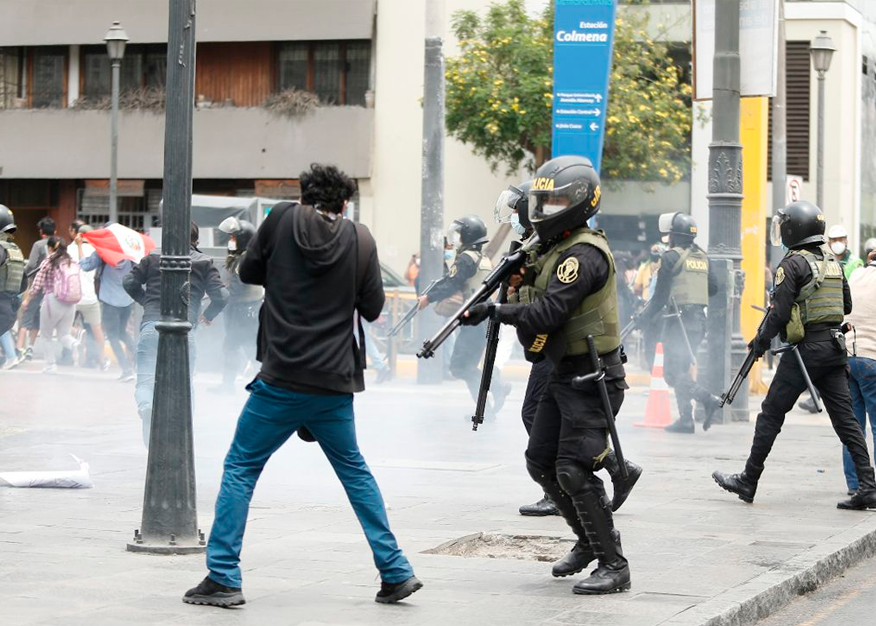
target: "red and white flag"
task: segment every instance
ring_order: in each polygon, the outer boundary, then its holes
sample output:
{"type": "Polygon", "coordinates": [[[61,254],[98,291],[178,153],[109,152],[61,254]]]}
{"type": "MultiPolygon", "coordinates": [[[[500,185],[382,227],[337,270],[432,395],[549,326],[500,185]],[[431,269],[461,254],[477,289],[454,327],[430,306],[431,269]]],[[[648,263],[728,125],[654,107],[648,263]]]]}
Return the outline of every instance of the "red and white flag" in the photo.
{"type": "Polygon", "coordinates": [[[127,227],[114,223],[108,227],[87,232],[82,235],[96,250],[101,259],[110,266],[114,266],[123,260],[130,260],[138,264],[141,259],[152,251],[156,246],[155,242],[147,235],[141,234],[127,227]]]}

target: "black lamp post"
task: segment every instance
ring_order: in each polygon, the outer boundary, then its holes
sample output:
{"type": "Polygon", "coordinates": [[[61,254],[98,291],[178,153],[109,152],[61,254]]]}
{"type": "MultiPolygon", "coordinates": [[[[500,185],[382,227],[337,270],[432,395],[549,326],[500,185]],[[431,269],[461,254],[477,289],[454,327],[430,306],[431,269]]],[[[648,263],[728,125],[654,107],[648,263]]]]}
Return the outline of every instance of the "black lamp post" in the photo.
{"type": "Polygon", "coordinates": [[[824,186],[823,182],[824,158],[824,140],[825,132],[824,111],[825,89],[825,74],[829,70],[833,54],[836,48],[826,31],[822,30],[816,38],[810,43],[810,54],[813,67],[817,73],[818,87],[818,108],[817,131],[818,135],[817,158],[817,182],[816,186],[817,204],[824,211],[824,186]]]}
{"type": "Polygon", "coordinates": [[[112,67],[111,126],[111,152],[110,175],[109,210],[109,222],[118,222],[117,185],[118,137],[118,116],[120,81],[120,67],[129,38],[119,22],[115,21],[104,38],[112,67]]]}

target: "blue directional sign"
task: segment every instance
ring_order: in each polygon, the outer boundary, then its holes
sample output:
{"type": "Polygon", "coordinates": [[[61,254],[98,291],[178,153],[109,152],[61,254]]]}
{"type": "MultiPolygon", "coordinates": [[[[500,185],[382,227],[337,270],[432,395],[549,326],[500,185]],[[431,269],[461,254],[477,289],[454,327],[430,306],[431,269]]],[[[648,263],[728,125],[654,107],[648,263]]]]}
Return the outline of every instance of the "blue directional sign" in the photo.
{"type": "Polygon", "coordinates": [[[556,0],[554,39],[554,70],[552,156],[572,154],[588,157],[598,172],[600,168],[604,137],[616,10],[616,0],[556,0]]]}

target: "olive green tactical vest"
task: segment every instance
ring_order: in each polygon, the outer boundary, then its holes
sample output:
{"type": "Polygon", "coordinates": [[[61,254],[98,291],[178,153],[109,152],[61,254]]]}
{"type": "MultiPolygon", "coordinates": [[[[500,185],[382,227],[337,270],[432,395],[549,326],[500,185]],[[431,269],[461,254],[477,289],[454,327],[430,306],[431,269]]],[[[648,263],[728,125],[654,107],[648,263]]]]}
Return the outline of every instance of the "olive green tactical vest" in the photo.
{"type": "Polygon", "coordinates": [[[481,285],[483,281],[491,272],[493,268],[489,259],[482,252],[470,250],[460,253],[468,256],[475,262],[477,269],[475,273],[466,282],[462,291],[463,298],[467,300],[481,285]]]}
{"type": "Polygon", "coordinates": [[[838,324],[842,322],[844,317],[843,276],[843,268],[826,246],[821,248],[823,255],[823,260],[819,260],[815,255],[806,250],[793,250],[788,254],[797,254],[803,257],[809,264],[812,274],[812,278],[800,291],[794,302],[799,305],[800,320],[804,326],[816,323],[831,323],[838,324]]]}
{"type": "Polygon", "coordinates": [[[693,245],[689,248],[676,247],[671,249],[678,253],[680,257],[673,268],[673,279],[670,292],[677,305],[708,305],[708,284],[709,262],[707,255],[697,246],[693,245]]]}
{"type": "MultiPolygon", "coordinates": [[[[594,336],[597,351],[601,356],[620,347],[620,327],[617,309],[617,292],[614,260],[603,232],[585,228],[575,229],[570,236],[552,248],[544,255],[538,258],[533,269],[537,273],[533,287],[521,288],[520,301],[525,302],[539,299],[543,296],[552,277],[556,273],[559,259],[570,248],[579,244],[587,244],[596,247],[605,257],[609,265],[609,276],[604,286],[598,291],[587,296],[572,313],[563,327],[565,343],[565,354],[569,356],[577,356],[589,353],[589,349],[586,339],[589,334],[594,336]]],[[[571,281],[578,279],[570,276],[567,280],[571,281]]]]}
{"type": "Polygon", "coordinates": [[[0,291],[17,294],[20,292],[22,280],[24,274],[25,260],[20,248],[14,243],[7,241],[0,241],[0,246],[6,251],[7,259],[0,269],[0,291]]]}

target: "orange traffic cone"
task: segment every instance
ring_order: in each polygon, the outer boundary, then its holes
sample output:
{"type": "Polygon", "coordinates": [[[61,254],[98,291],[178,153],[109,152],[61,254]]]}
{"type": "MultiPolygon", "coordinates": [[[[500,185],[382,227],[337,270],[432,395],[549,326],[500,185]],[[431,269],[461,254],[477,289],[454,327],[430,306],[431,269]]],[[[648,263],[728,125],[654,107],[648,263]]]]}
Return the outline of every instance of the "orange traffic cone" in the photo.
{"type": "Polygon", "coordinates": [[[657,343],[655,356],[645,414],[645,421],[633,424],[638,427],[664,428],[671,423],[670,400],[669,389],[663,377],[663,363],[664,359],[662,343],[657,343]]]}

